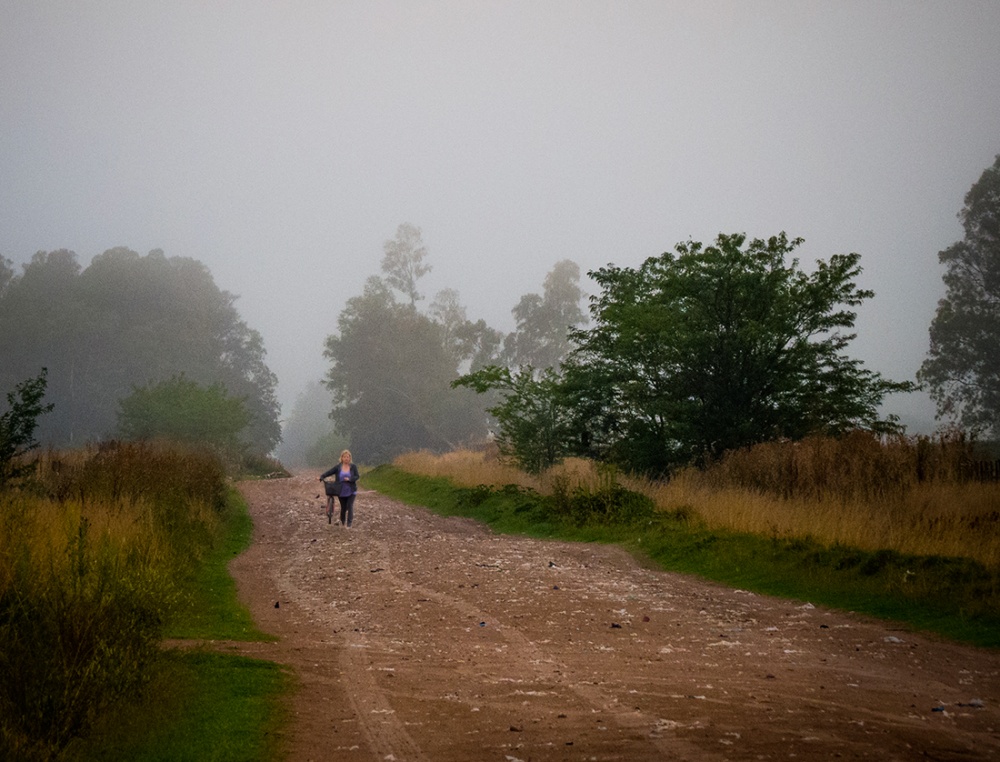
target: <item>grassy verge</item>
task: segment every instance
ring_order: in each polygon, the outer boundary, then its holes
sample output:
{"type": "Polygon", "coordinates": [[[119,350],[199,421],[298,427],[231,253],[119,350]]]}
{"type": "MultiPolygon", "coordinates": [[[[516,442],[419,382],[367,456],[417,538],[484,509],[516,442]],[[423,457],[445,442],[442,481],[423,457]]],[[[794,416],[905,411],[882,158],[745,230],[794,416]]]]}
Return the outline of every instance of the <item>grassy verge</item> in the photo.
{"type": "MultiPolygon", "coordinates": [[[[129,759],[135,762],[165,762],[177,760],[208,760],[214,762],[245,762],[280,758],[278,731],[285,718],[278,702],[291,686],[291,677],[274,662],[176,647],[165,651],[142,698],[103,720],[86,739],[79,739],[67,749],[64,758],[70,762],[129,759]]],[[[166,637],[182,639],[226,640],[260,640],[269,638],[256,628],[248,611],[237,600],[235,584],[228,572],[228,562],[249,545],[253,525],[242,499],[234,489],[228,494],[219,538],[182,583],[183,604],[166,629],[166,637]]]]}
{"type": "Polygon", "coordinates": [[[253,525],[242,498],[236,490],[229,490],[223,515],[224,526],[219,538],[207,553],[203,561],[190,570],[189,577],[184,580],[184,601],[168,624],[166,637],[178,639],[235,640],[267,640],[271,638],[256,628],[248,611],[238,601],[235,583],[228,570],[229,561],[249,546],[253,525]]]}
{"type": "Polygon", "coordinates": [[[662,569],[696,575],[743,589],[862,613],[978,646],[1000,648],[1000,572],[966,558],[910,555],[888,550],[866,550],[840,545],[827,545],[808,539],[773,537],[707,527],[692,511],[637,512],[625,521],[597,513],[598,521],[560,511],[552,499],[525,488],[458,488],[447,478],[421,476],[385,465],[367,474],[365,483],[383,493],[413,504],[422,505],[444,515],[463,515],[481,520],[501,532],[576,541],[618,543],[662,569]]]}
{"type": "Polygon", "coordinates": [[[276,729],[280,714],[276,711],[275,699],[286,687],[288,678],[271,662],[211,653],[170,651],[159,664],[144,701],[125,706],[112,718],[105,718],[88,738],[67,749],[62,758],[68,762],[132,760],[136,762],[175,762],[179,760],[204,760],[214,762],[240,762],[275,759],[280,751],[276,729]]]}

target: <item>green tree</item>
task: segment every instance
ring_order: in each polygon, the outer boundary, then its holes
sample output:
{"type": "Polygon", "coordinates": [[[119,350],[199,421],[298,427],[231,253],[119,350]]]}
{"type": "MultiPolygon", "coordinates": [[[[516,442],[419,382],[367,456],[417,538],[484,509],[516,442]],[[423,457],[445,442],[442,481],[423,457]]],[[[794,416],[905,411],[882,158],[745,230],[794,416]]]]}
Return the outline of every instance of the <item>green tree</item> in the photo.
{"type": "Polygon", "coordinates": [[[219,379],[232,395],[243,400],[250,418],[249,422],[241,437],[244,443],[259,454],[268,454],[281,442],[280,407],[276,393],[277,377],[266,364],[266,352],[261,334],[239,319],[236,311],[232,307],[232,319],[222,337],[223,348],[218,369],[207,377],[219,379]]]}
{"type": "Polygon", "coordinates": [[[165,381],[134,389],[131,395],[121,400],[119,414],[119,434],[125,439],[134,440],[163,439],[194,444],[206,444],[224,453],[235,454],[241,450],[239,434],[250,423],[250,416],[242,399],[230,397],[222,384],[203,386],[180,375],[165,381]]]}
{"type": "Polygon", "coordinates": [[[429,317],[441,327],[443,344],[458,362],[465,358],[468,349],[464,337],[464,329],[469,323],[466,310],[461,303],[458,291],[454,289],[448,288],[438,292],[429,308],[429,317]]]}
{"type": "Polygon", "coordinates": [[[571,417],[572,411],[562,402],[561,381],[554,369],[547,368],[537,374],[531,366],[523,366],[514,372],[505,367],[490,366],[461,377],[454,382],[455,386],[469,387],[479,393],[493,392],[499,396],[499,402],[487,409],[497,420],[499,430],[495,439],[501,456],[515,462],[527,472],[536,474],[562,460],[569,450],[568,444],[575,427],[571,417]]]}
{"type": "Polygon", "coordinates": [[[504,348],[507,363],[512,367],[530,365],[537,369],[556,368],[572,348],[569,336],[571,329],[586,323],[586,316],[581,306],[583,293],[579,285],[580,271],[578,265],[569,260],[561,260],[546,276],[543,286],[543,294],[528,293],[522,297],[512,311],[517,329],[506,337],[504,348]]]}
{"type": "Polygon", "coordinates": [[[456,328],[456,338],[460,348],[459,355],[462,367],[467,371],[476,370],[492,364],[500,363],[501,358],[504,335],[499,331],[490,327],[484,320],[480,319],[474,322],[468,320],[456,328]]]}
{"type": "Polygon", "coordinates": [[[81,303],[77,289],[81,269],[73,253],[64,249],[51,252],[37,252],[19,275],[12,275],[0,299],[0,388],[12,388],[19,380],[36,372],[39,367],[48,367],[47,397],[55,403],[57,412],[40,423],[38,434],[42,442],[72,443],[75,433],[86,427],[92,411],[79,403],[87,396],[84,379],[92,361],[90,335],[93,322],[81,303]]]}
{"type": "Polygon", "coordinates": [[[421,230],[409,223],[401,223],[394,239],[385,242],[381,267],[388,285],[402,292],[412,307],[423,298],[417,289],[417,281],[431,270],[431,266],[424,263],[427,251],[422,241],[421,230]]]}
{"type": "Polygon", "coordinates": [[[459,294],[455,289],[447,288],[438,292],[430,306],[428,316],[440,327],[445,348],[459,365],[466,368],[479,368],[499,360],[502,344],[504,339],[503,334],[491,328],[481,319],[474,322],[468,320],[466,310],[460,301],[459,294]]]}
{"type": "Polygon", "coordinates": [[[797,259],[786,260],[801,242],[782,235],[747,243],[744,235],[719,235],[713,247],[691,242],[678,245],[675,252],[647,259],[638,269],[609,266],[590,274],[603,290],[591,305],[593,328],[573,334],[578,347],[565,365],[564,391],[573,405],[578,428],[570,436],[590,452],[647,473],[663,473],[676,464],[720,456],[724,451],[778,438],[797,439],[814,432],[836,433],[859,426],[882,432],[896,428],[893,420],[882,420],[877,411],[886,394],[911,390],[912,384],[887,381],[844,354],[856,316],[852,309],[873,295],[853,283],[861,271],[857,254],[834,255],[827,261],[818,261],[812,275],[801,271],[797,259]]]}
{"type": "Polygon", "coordinates": [[[38,447],[34,435],[40,416],[51,411],[53,407],[53,403],[45,404],[41,401],[45,395],[47,380],[47,369],[42,368],[38,376],[22,382],[6,395],[7,409],[0,417],[0,490],[11,482],[33,472],[34,463],[23,463],[22,456],[38,447]]]}
{"type": "Polygon", "coordinates": [[[917,377],[926,385],[937,405],[938,416],[956,420],[966,428],[995,438],[1000,436],[1000,155],[993,165],[986,169],[964,198],[964,206],[959,215],[965,231],[965,237],[939,253],[939,261],[947,267],[943,278],[947,294],[940,301],[930,328],[930,349],[917,377]]]}
{"type": "Polygon", "coordinates": [[[332,362],[325,381],[333,396],[332,418],[338,431],[347,435],[359,459],[369,462],[385,462],[401,452],[420,449],[447,450],[484,432],[485,420],[474,394],[450,388],[450,382],[457,377],[457,359],[446,343],[444,326],[417,311],[413,305],[397,303],[386,281],[374,276],[367,280],[363,295],[349,299],[338,320],[339,333],[326,338],[324,356],[332,362]]]}

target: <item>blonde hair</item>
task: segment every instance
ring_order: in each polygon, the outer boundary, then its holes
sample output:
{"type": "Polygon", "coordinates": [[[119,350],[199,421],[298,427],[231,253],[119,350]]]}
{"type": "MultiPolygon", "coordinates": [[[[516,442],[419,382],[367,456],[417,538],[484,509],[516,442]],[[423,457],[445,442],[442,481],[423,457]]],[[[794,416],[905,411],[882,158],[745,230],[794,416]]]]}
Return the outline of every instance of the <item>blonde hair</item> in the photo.
{"type": "Polygon", "coordinates": [[[346,455],[350,458],[353,459],[353,457],[350,451],[346,449],[342,451],[340,455],[340,459],[342,460],[344,455],[346,455]]]}

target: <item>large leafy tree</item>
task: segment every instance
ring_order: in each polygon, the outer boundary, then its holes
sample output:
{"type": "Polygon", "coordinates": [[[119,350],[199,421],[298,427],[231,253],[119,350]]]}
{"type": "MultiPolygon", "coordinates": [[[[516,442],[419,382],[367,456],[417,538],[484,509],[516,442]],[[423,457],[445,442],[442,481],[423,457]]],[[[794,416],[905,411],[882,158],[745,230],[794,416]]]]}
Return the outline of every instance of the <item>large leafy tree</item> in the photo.
{"type": "Polygon", "coordinates": [[[5,257],[0,256],[0,298],[2,298],[8,286],[13,279],[16,273],[13,267],[13,262],[5,257]]]}
{"type": "Polygon", "coordinates": [[[482,319],[473,322],[468,320],[466,310],[460,302],[458,291],[448,288],[438,292],[430,306],[428,316],[440,326],[445,347],[458,365],[466,369],[476,369],[494,362],[498,359],[504,339],[503,334],[487,325],[482,319]]]}
{"type": "Polygon", "coordinates": [[[497,444],[501,455],[530,472],[535,473],[561,460],[571,449],[570,435],[574,428],[562,392],[558,367],[572,348],[571,331],[588,320],[582,308],[583,293],[579,285],[580,271],[578,265],[570,260],[563,260],[556,263],[544,280],[542,294],[525,293],[512,310],[517,327],[503,339],[502,350],[493,343],[494,351],[479,354],[466,373],[454,382],[455,387],[466,387],[484,395],[486,410],[495,418],[497,444]]]}
{"type": "Polygon", "coordinates": [[[266,368],[262,338],[239,318],[232,295],[218,289],[205,265],[190,258],[167,257],[158,249],[143,257],[126,248],[113,248],[98,256],[83,270],[73,253],[65,250],[37,253],[19,276],[14,275],[0,292],[0,355],[6,360],[0,368],[0,382],[8,384],[34,367],[49,367],[49,397],[56,405],[55,415],[47,417],[39,429],[40,439],[56,446],[79,444],[114,432],[119,400],[129,395],[134,387],[160,382],[182,373],[203,386],[222,382],[232,395],[244,398],[253,420],[244,431],[245,442],[258,452],[269,452],[280,439],[274,375],[266,368]]]}
{"type": "Polygon", "coordinates": [[[276,453],[281,462],[287,466],[328,466],[339,461],[339,454],[349,443],[346,437],[339,434],[329,416],[331,409],[331,394],[323,383],[318,380],[310,383],[299,393],[284,423],[281,442],[276,453]]]}
{"type": "Polygon", "coordinates": [[[799,438],[814,432],[836,433],[856,426],[882,431],[894,428],[894,421],[880,419],[878,409],[886,394],[911,389],[911,384],[887,381],[843,353],[854,334],[855,308],[873,294],[854,285],[860,270],[858,254],[840,254],[818,263],[810,275],[790,256],[801,242],[782,235],[748,242],[743,234],[719,235],[713,246],[691,241],[633,268],[609,266],[590,274],[603,290],[592,302],[592,329],[574,332],[578,346],[565,368],[564,392],[572,396],[578,426],[572,437],[589,451],[637,470],[660,474],[676,464],[717,456],[725,451],[776,438],[799,438]]]}
{"type": "Polygon", "coordinates": [[[947,294],[940,301],[930,328],[930,349],[918,376],[926,385],[936,403],[939,416],[956,420],[966,428],[995,437],[1000,436],[1000,155],[986,170],[965,197],[964,206],[959,215],[965,231],[964,239],[939,252],[939,260],[947,267],[943,277],[947,294]]]}
{"type": "Polygon", "coordinates": [[[367,281],[362,295],[349,299],[338,320],[339,332],[326,338],[324,355],[332,363],[325,380],[335,403],[331,415],[337,430],[349,436],[352,447],[365,462],[385,462],[401,452],[418,449],[447,450],[483,434],[486,420],[474,395],[464,390],[451,389],[450,383],[458,374],[459,361],[444,325],[419,312],[412,304],[398,302],[386,282],[374,275],[367,281]]]}
{"type": "Polygon", "coordinates": [[[20,379],[28,376],[41,367],[48,367],[47,397],[56,404],[57,415],[48,416],[39,426],[39,438],[44,443],[64,444],[72,441],[75,433],[87,427],[95,408],[80,403],[88,398],[87,373],[94,360],[92,335],[93,317],[84,307],[78,289],[81,269],[74,254],[66,249],[49,252],[37,252],[19,275],[13,275],[0,297],[0,385],[9,389],[20,379]]]}
{"type": "Polygon", "coordinates": [[[498,401],[487,409],[495,418],[498,426],[496,441],[501,456],[517,464],[529,473],[538,473],[560,461],[570,452],[569,443],[575,428],[572,418],[572,411],[563,403],[560,378],[554,369],[548,368],[538,372],[530,366],[522,366],[516,370],[494,365],[486,367],[465,375],[453,382],[455,387],[468,387],[479,393],[494,393],[498,401]]]}

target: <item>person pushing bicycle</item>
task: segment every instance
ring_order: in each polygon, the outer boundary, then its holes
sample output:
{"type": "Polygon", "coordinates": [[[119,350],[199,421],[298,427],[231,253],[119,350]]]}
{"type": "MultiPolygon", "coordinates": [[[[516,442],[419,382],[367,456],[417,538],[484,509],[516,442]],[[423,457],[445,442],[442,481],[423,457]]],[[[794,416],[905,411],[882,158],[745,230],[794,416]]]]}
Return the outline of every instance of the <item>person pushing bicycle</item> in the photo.
{"type": "Polygon", "coordinates": [[[357,489],[356,483],[359,477],[358,467],[353,463],[350,451],[345,449],[341,454],[339,463],[326,471],[318,478],[326,484],[328,523],[332,523],[332,519],[334,508],[334,496],[339,500],[340,506],[339,524],[348,527],[352,527],[353,517],[353,510],[357,489]],[[332,482],[325,481],[330,476],[334,477],[332,482]]]}

